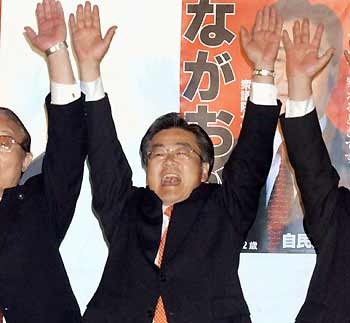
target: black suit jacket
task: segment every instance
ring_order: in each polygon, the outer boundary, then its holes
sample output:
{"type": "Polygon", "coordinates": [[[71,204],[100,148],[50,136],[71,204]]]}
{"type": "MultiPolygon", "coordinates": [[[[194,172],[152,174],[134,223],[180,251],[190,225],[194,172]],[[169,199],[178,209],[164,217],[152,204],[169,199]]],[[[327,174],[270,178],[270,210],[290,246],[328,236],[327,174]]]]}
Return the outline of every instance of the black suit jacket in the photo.
{"type": "Polygon", "coordinates": [[[71,222],[79,192],[83,173],[83,163],[86,153],[86,147],[84,143],[84,117],[82,100],[78,100],[67,106],[51,106],[49,96],[46,102],[48,109],[48,141],[46,153],[43,164],[43,173],[31,178],[23,185],[5,190],[0,206],[0,308],[4,313],[7,323],[74,323],[81,322],[81,314],[76,300],[73,294],[59,251],[59,247],[71,222]]]}
{"type": "MultiPolygon", "coordinates": [[[[310,252],[314,252],[314,248],[309,248],[308,244],[298,246],[298,235],[304,234],[303,223],[303,207],[297,187],[294,187],[297,191],[289,210],[287,222],[284,227],[280,237],[280,244],[274,252],[303,253],[310,252]],[[289,234],[295,235],[296,239],[296,248],[283,248],[283,234],[289,234]]],[[[332,164],[339,174],[341,179],[340,182],[341,185],[350,185],[350,163],[346,160],[345,156],[347,149],[345,143],[346,140],[344,135],[335,127],[329,119],[326,119],[326,126],[322,133],[323,138],[330,156],[332,164]]],[[[256,241],[258,244],[258,248],[257,252],[269,252],[268,249],[269,235],[267,230],[268,220],[268,210],[266,198],[266,187],[264,186],[261,192],[258,210],[256,220],[248,234],[247,241],[256,241]]],[[[294,172],[289,163],[288,166],[294,178],[294,172]]]]}
{"type": "Polygon", "coordinates": [[[296,322],[301,323],[342,323],[350,321],[350,273],[349,269],[350,263],[350,245],[349,241],[350,219],[350,193],[348,189],[339,186],[339,177],[336,170],[332,165],[325,145],[322,138],[316,112],[314,111],[304,117],[296,118],[282,118],[281,122],[291,164],[294,168],[298,185],[300,190],[305,210],[304,225],[305,231],[314,245],[317,256],[316,265],[311,280],[306,299],[297,317],[296,322]]]}
{"type": "Polygon", "coordinates": [[[202,184],[194,190],[187,200],[175,204],[168,232],[162,265],[160,269],[154,264],[161,236],[162,216],[162,202],[155,193],[147,188],[137,188],[132,186],[131,178],[132,174],[116,135],[107,98],[97,102],[91,102],[87,108],[89,141],[88,158],[90,163],[93,188],[93,204],[99,215],[110,245],[109,254],[101,282],[84,315],[84,321],[90,323],[141,322],[152,322],[155,307],[160,294],[164,302],[169,323],[198,322],[202,323],[213,322],[250,323],[249,311],[243,296],[237,272],[240,252],[248,229],[255,218],[259,193],[267,175],[272,155],[272,143],[279,112],[278,106],[255,106],[248,104],[239,142],[226,165],[223,174],[223,184],[202,184]]]}

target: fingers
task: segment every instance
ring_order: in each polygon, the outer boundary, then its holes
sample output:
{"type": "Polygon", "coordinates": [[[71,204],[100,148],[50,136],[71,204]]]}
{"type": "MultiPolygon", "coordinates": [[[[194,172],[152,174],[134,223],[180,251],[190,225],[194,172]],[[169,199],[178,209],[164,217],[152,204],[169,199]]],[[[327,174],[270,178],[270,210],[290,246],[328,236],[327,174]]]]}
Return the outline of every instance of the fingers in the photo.
{"type": "Polygon", "coordinates": [[[30,42],[34,44],[35,42],[35,40],[37,36],[36,32],[30,27],[26,26],[25,28],[24,26],[25,33],[28,38],[29,38],[30,42]]]}
{"type": "Polygon", "coordinates": [[[335,51],[335,49],[334,48],[330,48],[320,57],[319,57],[317,65],[317,70],[322,70],[328,63],[332,57],[335,51]]]}
{"type": "Polygon", "coordinates": [[[44,9],[43,4],[39,3],[38,2],[36,9],[36,15],[38,26],[39,26],[43,23],[44,23],[46,19],[45,18],[44,9]]]}
{"type": "Polygon", "coordinates": [[[77,31],[77,27],[74,15],[72,12],[69,16],[69,27],[71,31],[72,35],[73,34],[77,31]]]}
{"type": "Polygon", "coordinates": [[[286,30],[283,30],[282,39],[283,46],[286,51],[290,50],[291,49],[293,45],[288,33],[286,30]]]}
{"type": "Polygon", "coordinates": [[[44,0],[43,2],[43,6],[45,18],[47,21],[47,19],[51,19],[51,0],[44,0]]]}
{"type": "Polygon", "coordinates": [[[89,28],[90,27],[92,26],[92,20],[91,3],[88,1],[86,1],[84,9],[84,20],[85,26],[89,28]]]}
{"type": "Polygon", "coordinates": [[[90,27],[100,30],[100,24],[99,9],[97,5],[94,5],[92,10],[91,2],[87,1],[86,1],[84,6],[81,4],[78,5],[76,10],[75,17],[73,13],[73,18],[69,18],[70,23],[70,27],[72,31],[76,31],[77,29],[92,28],[90,27]]]}
{"type": "Polygon", "coordinates": [[[295,21],[293,27],[293,40],[294,44],[298,44],[297,45],[301,43],[301,38],[300,23],[299,21],[295,21]]]}
{"type": "Polygon", "coordinates": [[[267,30],[269,29],[270,15],[270,9],[269,7],[265,7],[263,11],[262,25],[262,29],[266,31],[267,30]]]}
{"type": "Polygon", "coordinates": [[[279,34],[280,35],[282,31],[283,23],[282,17],[280,15],[276,14],[276,23],[275,32],[279,34]]]}
{"type": "Polygon", "coordinates": [[[51,0],[43,0],[43,2],[42,3],[38,3],[36,9],[36,16],[39,29],[46,21],[54,19],[64,20],[64,14],[62,6],[60,2],[61,1],[51,0]]]}
{"type": "Polygon", "coordinates": [[[246,28],[242,26],[240,30],[240,37],[242,45],[243,48],[245,49],[250,40],[250,36],[246,28]]]}
{"type": "Polygon", "coordinates": [[[317,25],[315,33],[310,44],[310,24],[309,19],[305,18],[304,18],[301,25],[299,21],[295,21],[293,27],[293,42],[295,45],[304,44],[308,45],[309,44],[317,50],[320,48],[324,28],[322,24],[317,25]]]}
{"type": "Polygon", "coordinates": [[[114,26],[110,27],[106,33],[105,37],[104,38],[104,42],[107,48],[109,48],[110,45],[115,34],[117,27],[118,26],[114,26]]]}
{"type": "Polygon", "coordinates": [[[323,32],[324,28],[322,24],[319,24],[316,29],[314,36],[311,43],[313,47],[314,47],[318,50],[320,48],[323,32]]]}
{"type": "Polygon", "coordinates": [[[268,29],[270,32],[274,32],[276,27],[277,17],[276,11],[272,6],[270,9],[270,15],[269,20],[268,29]]]}
{"type": "Polygon", "coordinates": [[[83,7],[80,3],[77,7],[76,11],[76,15],[77,25],[79,29],[83,29],[85,26],[84,20],[83,7]]]}
{"type": "Polygon", "coordinates": [[[63,20],[65,19],[64,14],[63,8],[61,3],[60,1],[56,1],[55,6],[55,11],[56,15],[59,19],[63,20]]]}
{"type": "Polygon", "coordinates": [[[344,53],[346,59],[348,63],[349,65],[350,63],[350,55],[349,50],[345,50],[344,53]]]}
{"type": "Polygon", "coordinates": [[[255,22],[255,23],[252,30],[252,34],[256,33],[260,31],[265,31],[274,32],[280,34],[282,30],[283,22],[281,16],[277,14],[277,10],[273,7],[266,7],[262,10],[258,10],[256,15],[255,22]]]}
{"type": "Polygon", "coordinates": [[[99,8],[97,5],[94,5],[93,8],[92,17],[92,21],[93,27],[99,30],[100,30],[101,26],[100,25],[99,8]]]}
{"type": "Polygon", "coordinates": [[[54,0],[49,0],[49,5],[48,3],[50,14],[50,18],[55,18],[57,14],[56,11],[56,1],[54,0]]]}
{"type": "Polygon", "coordinates": [[[258,10],[256,14],[255,23],[252,30],[252,34],[253,34],[261,30],[262,28],[262,21],[263,15],[261,10],[258,10]]]}
{"type": "Polygon", "coordinates": [[[302,23],[301,32],[301,42],[303,43],[307,43],[307,45],[310,41],[310,32],[309,23],[309,19],[303,19],[302,23]]]}

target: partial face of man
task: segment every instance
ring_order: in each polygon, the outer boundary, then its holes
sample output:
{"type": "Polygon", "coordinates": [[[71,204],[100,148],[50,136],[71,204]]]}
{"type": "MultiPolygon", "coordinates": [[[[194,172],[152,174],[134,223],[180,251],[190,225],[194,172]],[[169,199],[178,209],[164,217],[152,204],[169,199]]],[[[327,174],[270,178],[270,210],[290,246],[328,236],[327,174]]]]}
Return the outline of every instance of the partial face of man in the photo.
{"type": "Polygon", "coordinates": [[[1,198],[4,189],[13,187],[17,186],[22,172],[26,170],[30,163],[32,159],[31,153],[26,153],[23,149],[18,143],[22,143],[24,138],[24,134],[22,130],[15,122],[11,120],[4,114],[0,113],[0,136],[8,136],[14,139],[15,143],[12,146],[11,151],[6,151],[0,150],[0,196],[1,198]]]}
{"type": "MultiPolygon", "coordinates": [[[[337,70],[336,72],[337,65],[332,65],[330,62],[315,78],[312,83],[313,96],[318,113],[319,119],[323,116],[330,100],[333,88],[337,81],[337,70]]],[[[276,76],[276,84],[278,91],[278,96],[284,105],[288,96],[288,85],[286,73],[286,62],[285,51],[283,47],[281,47],[279,51],[275,66],[276,76]]],[[[330,47],[325,30],[323,34],[320,50],[320,55],[324,53],[330,47]]],[[[283,28],[287,30],[291,39],[293,39],[293,34],[292,30],[294,21],[285,21],[283,27],[283,28]]],[[[316,30],[316,26],[310,22],[310,39],[312,39],[316,30]]],[[[333,36],[337,38],[337,35],[333,36]]],[[[283,46],[282,41],[281,46],[283,46]]]]}
{"type": "Polygon", "coordinates": [[[180,202],[188,198],[192,191],[208,178],[208,171],[209,167],[208,163],[202,163],[200,155],[200,151],[194,134],[180,128],[170,128],[159,132],[153,137],[150,143],[148,163],[146,173],[147,184],[151,190],[153,190],[165,205],[171,205],[175,203],[180,202]]]}

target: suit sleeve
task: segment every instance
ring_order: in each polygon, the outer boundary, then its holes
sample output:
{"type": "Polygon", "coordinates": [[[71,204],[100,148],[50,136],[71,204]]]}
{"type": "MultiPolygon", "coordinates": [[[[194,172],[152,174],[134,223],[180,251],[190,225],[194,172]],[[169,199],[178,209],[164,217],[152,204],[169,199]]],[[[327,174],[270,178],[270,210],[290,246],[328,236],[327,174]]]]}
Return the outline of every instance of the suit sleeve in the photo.
{"type": "Polygon", "coordinates": [[[342,202],[349,193],[345,188],[338,188],[339,177],[335,169],[332,165],[329,155],[323,140],[317,116],[316,110],[315,110],[303,117],[295,118],[281,118],[281,123],[284,136],[290,161],[295,171],[296,178],[301,195],[305,211],[304,220],[304,228],[310,239],[316,247],[321,247],[322,239],[326,234],[329,227],[334,223],[336,214],[335,210],[338,204],[342,202]]]}
{"type": "Polygon", "coordinates": [[[85,136],[86,132],[83,102],[83,97],[69,104],[60,106],[56,106],[50,103],[51,99],[50,94],[46,99],[47,114],[48,120],[48,140],[42,168],[46,198],[49,204],[50,211],[57,235],[58,241],[62,241],[71,222],[75,210],[76,204],[80,191],[83,175],[84,163],[87,149],[85,136]]]}
{"type": "Polygon", "coordinates": [[[266,180],[272,160],[273,148],[273,140],[276,129],[280,108],[280,103],[275,106],[264,106],[256,105],[248,101],[241,131],[238,141],[230,157],[224,166],[223,175],[223,199],[225,207],[230,213],[236,230],[241,236],[245,237],[256,216],[258,205],[260,192],[266,180]]]}
{"type": "Polygon", "coordinates": [[[90,101],[86,103],[87,113],[88,137],[88,159],[93,192],[93,206],[100,219],[108,240],[111,241],[113,233],[118,223],[122,218],[122,209],[128,194],[132,188],[132,172],[117,136],[111,112],[110,104],[107,95],[99,101],[90,101]]]}

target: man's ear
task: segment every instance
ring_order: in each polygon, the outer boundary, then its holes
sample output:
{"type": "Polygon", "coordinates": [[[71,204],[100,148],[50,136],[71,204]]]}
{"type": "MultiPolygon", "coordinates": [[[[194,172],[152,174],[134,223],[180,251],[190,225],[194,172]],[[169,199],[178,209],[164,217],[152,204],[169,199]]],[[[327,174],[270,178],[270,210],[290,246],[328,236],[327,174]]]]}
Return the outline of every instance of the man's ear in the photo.
{"type": "Polygon", "coordinates": [[[209,163],[207,162],[203,162],[201,168],[202,166],[201,182],[206,182],[208,180],[209,176],[209,163]]]}
{"type": "Polygon", "coordinates": [[[33,156],[31,152],[26,152],[26,154],[23,160],[22,165],[22,172],[25,172],[28,168],[31,162],[32,162],[33,156]]]}

